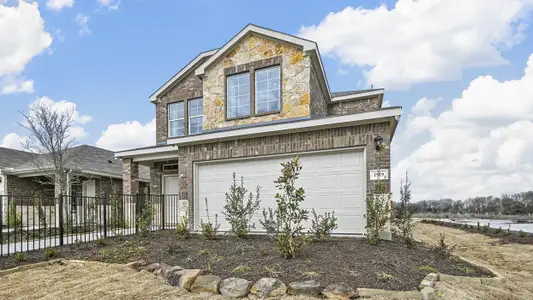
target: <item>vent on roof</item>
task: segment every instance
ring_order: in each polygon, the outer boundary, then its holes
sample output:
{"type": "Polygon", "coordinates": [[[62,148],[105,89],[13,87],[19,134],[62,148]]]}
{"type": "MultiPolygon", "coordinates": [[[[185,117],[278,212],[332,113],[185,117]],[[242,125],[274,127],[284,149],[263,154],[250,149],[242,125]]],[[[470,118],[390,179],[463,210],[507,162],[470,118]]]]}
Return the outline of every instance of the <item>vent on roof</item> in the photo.
{"type": "Polygon", "coordinates": [[[177,163],[174,163],[170,164],[164,164],[163,167],[163,171],[169,171],[178,170],[178,165],[177,163]]]}

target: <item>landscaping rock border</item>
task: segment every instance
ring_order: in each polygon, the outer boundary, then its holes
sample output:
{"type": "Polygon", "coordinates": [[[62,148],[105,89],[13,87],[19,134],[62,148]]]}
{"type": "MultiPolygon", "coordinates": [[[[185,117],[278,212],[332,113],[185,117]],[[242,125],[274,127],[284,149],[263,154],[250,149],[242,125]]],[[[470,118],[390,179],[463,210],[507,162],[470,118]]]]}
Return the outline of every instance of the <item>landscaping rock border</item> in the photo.
{"type": "Polygon", "coordinates": [[[208,292],[232,298],[240,298],[248,296],[259,298],[268,297],[280,297],[286,294],[311,296],[316,297],[322,296],[328,299],[343,299],[366,298],[378,296],[391,297],[397,299],[410,299],[431,300],[437,297],[435,286],[437,281],[456,283],[470,282],[482,284],[497,284],[505,282],[505,278],[499,273],[487,265],[480,262],[460,257],[459,258],[469,263],[488,270],[496,276],[489,278],[483,278],[456,276],[439,273],[431,273],[425,276],[421,282],[418,291],[396,291],[362,288],[352,289],[345,283],[331,284],[324,288],[319,282],[312,280],[297,282],[292,282],[287,285],[278,279],[274,278],[262,278],[254,283],[245,279],[232,277],[223,279],[215,275],[206,275],[206,270],[196,269],[185,269],[179,266],[169,266],[165,264],[155,263],[150,264],[141,260],[122,265],[112,264],[93,261],[68,260],[58,259],[27,265],[0,271],[0,277],[14,273],[57,264],[61,265],[70,264],[95,265],[108,267],[127,268],[141,272],[149,272],[165,280],[168,284],[182,288],[194,293],[203,293],[208,292]]]}

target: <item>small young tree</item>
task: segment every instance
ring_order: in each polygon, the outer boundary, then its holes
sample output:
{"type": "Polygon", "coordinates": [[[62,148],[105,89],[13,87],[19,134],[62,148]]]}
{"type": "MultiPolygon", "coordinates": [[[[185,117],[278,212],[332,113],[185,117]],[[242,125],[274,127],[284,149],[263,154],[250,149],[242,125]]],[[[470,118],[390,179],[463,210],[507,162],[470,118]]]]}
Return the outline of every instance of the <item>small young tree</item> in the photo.
{"type": "Polygon", "coordinates": [[[302,222],[308,220],[308,211],[300,207],[301,203],[305,200],[305,190],[301,187],[296,189],[295,184],[302,169],[299,158],[297,157],[292,160],[281,164],[282,166],[282,175],[275,181],[276,187],[281,191],[276,194],[277,209],[275,211],[278,231],[274,238],[278,249],[285,258],[294,258],[298,256],[307,239],[303,231],[304,230],[302,222]]]}
{"type": "Polygon", "coordinates": [[[260,202],[259,198],[260,196],[260,187],[257,185],[255,198],[252,192],[249,192],[244,185],[244,179],[241,177],[240,185],[237,184],[236,175],[237,174],[233,173],[233,182],[228,193],[226,193],[226,203],[223,208],[224,208],[222,213],[231,226],[231,232],[240,238],[246,238],[251,230],[251,229],[255,228],[255,224],[251,222],[251,220],[255,213],[259,208],[260,202]]]}
{"type": "Polygon", "coordinates": [[[212,240],[216,239],[216,236],[219,229],[220,225],[218,222],[218,217],[216,213],[214,223],[212,222],[211,221],[208,208],[208,200],[209,199],[205,198],[206,214],[207,218],[207,222],[204,223],[202,219],[201,222],[201,230],[202,234],[205,238],[209,240],[212,240]]]}
{"type": "MultiPolygon", "coordinates": [[[[371,193],[367,196],[366,207],[367,212],[366,217],[367,240],[369,244],[375,245],[379,243],[380,237],[380,233],[384,231],[390,220],[390,209],[389,204],[391,201],[391,194],[387,192],[386,183],[379,179],[373,186],[371,193]]],[[[381,156],[380,151],[376,151],[376,168],[379,169],[381,160],[381,156]]]]}
{"type": "Polygon", "coordinates": [[[411,191],[410,187],[411,183],[408,178],[408,174],[406,171],[405,181],[401,181],[400,197],[400,201],[396,208],[394,213],[395,217],[394,222],[398,231],[399,235],[404,241],[409,247],[414,243],[413,232],[415,227],[415,223],[412,218],[412,212],[410,211],[411,191]]]}
{"type": "Polygon", "coordinates": [[[144,195],[142,195],[143,199],[143,207],[140,213],[136,217],[136,221],[138,225],[139,231],[140,229],[142,236],[146,236],[150,233],[152,224],[153,223],[154,215],[153,207],[150,195],[148,193],[147,188],[144,195]]]}

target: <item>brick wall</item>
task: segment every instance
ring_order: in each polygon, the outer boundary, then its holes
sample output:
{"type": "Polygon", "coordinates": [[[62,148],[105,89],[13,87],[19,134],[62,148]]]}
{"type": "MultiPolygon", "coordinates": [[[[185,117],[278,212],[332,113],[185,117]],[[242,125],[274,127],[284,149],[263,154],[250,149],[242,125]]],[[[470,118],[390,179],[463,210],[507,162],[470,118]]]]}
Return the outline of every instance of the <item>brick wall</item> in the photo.
{"type": "Polygon", "coordinates": [[[43,185],[36,180],[47,181],[47,179],[38,177],[38,178],[33,177],[21,178],[16,176],[8,175],[7,178],[7,189],[6,194],[19,196],[30,196],[39,197],[54,196],[54,185],[43,185]]]}
{"type": "Polygon", "coordinates": [[[311,69],[310,80],[310,88],[311,98],[310,107],[311,115],[326,116],[328,113],[328,107],[326,95],[327,92],[322,90],[318,79],[318,75],[315,68],[312,65],[311,69]]]}
{"type": "Polygon", "coordinates": [[[96,189],[95,193],[96,197],[104,197],[104,195],[118,194],[122,194],[123,188],[122,180],[114,178],[102,177],[104,178],[99,178],[95,179],[95,189],[96,189]]]}
{"type": "Polygon", "coordinates": [[[379,104],[379,100],[378,96],[373,98],[364,99],[356,100],[351,100],[337,101],[334,103],[328,105],[328,115],[340,115],[357,113],[371,111],[379,110],[380,108],[379,104]]]}
{"type": "MultiPolygon", "coordinates": [[[[327,129],[309,132],[293,133],[273,136],[252,138],[238,140],[179,147],[178,161],[179,165],[179,189],[181,199],[189,200],[190,217],[194,215],[193,174],[193,162],[198,161],[268,155],[293,153],[305,151],[321,150],[360,146],[366,146],[367,176],[367,192],[371,191],[374,182],[369,181],[369,170],[374,169],[376,151],[374,147],[374,137],[378,134],[384,137],[390,137],[390,123],[381,123],[331,129],[327,129]]],[[[381,168],[390,168],[390,148],[387,147],[381,151],[381,168]]],[[[191,217],[190,224],[194,223],[191,217]]]]}
{"type": "MultiPolygon", "coordinates": [[[[168,137],[168,123],[167,125],[168,116],[167,107],[169,103],[202,97],[202,90],[203,88],[202,81],[192,72],[184,78],[160,97],[159,101],[156,104],[156,142],[165,142],[168,137]]],[[[185,128],[189,127],[185,118],[185,128]]]]}

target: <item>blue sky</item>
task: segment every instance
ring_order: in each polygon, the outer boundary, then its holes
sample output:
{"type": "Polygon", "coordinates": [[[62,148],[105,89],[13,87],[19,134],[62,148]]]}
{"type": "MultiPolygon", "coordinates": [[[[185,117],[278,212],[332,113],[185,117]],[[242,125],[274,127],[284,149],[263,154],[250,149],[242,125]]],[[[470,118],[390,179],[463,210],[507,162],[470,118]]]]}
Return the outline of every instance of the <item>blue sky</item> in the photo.
{"type": "Polygon", "coordinates": [[[338,91],[368,88],[372,84],[386,89],[385,99],[388,104],[404,106],[404,114],[393,145],[393,178],[398,179],[408,169],[419,184],[417,189],[421,198],[445,196],[454,197],[482,194],[520,191],[532,186],[533,161],[530,149],[533,134],[527,134],[533,127],[533,97],[529,88],[530,78],[523,78],[529,56],[533,53],[533,30],[530,25],[533,0],[473,0],[466,5],[460,1],[428,0],[368,1],[268,1],[268,5],[257,1],[91,0],[40,0],[36,9],[14,0],[0,0],[0,11],[9,12],[11,17],[0,14],[0,50],[0,62],[12,62],[15,67],[0,69],[0,133],[0,145],[16,148],[26,133],[16,123],[21,120],[18,112],[42,97],[53,104],[64,99],[63,106],[74,105],[78,114],[79,142],[118,149],[153,144],[154,105],[148,101],[148,96],[200,52],[219,47],[249,23],[317,40],[322,54],[331,90],[338,91]],[[12,33],[23,25],[27,28],[15,38],[12,33]],[[23,88],[17,85],[31,80],[34,86],[23,88]],[[518,113],[508,106],[526,107],[518,113]],[[492,76],[492,80],[480,80],[479,76],[492,76]],[[10,84],[18,89],[5,91],[10,84]]]}

